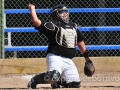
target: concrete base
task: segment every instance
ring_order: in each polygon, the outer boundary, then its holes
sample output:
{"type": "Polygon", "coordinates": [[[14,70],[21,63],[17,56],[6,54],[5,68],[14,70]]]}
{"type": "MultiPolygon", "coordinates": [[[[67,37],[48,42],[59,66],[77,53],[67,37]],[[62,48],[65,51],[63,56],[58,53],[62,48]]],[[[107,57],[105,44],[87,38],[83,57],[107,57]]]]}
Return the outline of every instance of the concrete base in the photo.
{"type": "MultiPolygon", "coordinates": [[[[42,72],[47,70],[46,59],[44,58],[21,58],[19,59],[1,59],[0,62],[0,74],[32,74],[42,72]]],[[[90,58],[93,62],[95,66],[96,70],[96,72],[120,72],[120,57],[90,57],[90,58]]],[[[85,60],[84,59],[83,57],[76,57],[72,59],[74,60],[73,61],[77,67],[80,74],[82,72],[83,74],[85,60]]]]}

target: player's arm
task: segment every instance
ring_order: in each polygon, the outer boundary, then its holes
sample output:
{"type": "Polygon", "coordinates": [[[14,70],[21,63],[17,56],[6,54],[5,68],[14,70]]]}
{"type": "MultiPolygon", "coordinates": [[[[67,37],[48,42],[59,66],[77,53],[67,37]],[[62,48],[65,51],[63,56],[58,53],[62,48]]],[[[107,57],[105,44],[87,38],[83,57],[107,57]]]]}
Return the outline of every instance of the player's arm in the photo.
{"type": "Polygon", "coordinates": [[[87,49],[86,51],[86,46],[84,42],[84,36],[78,29],[77,32],[77,45],[81,53],[85,58],[86,61],[90,60],[88,54],[87,49]]]}
{"type": "Polygon", "coordinates": [[[39,27],[41,25],[41,21],[42,20],[38,19],[36,12],[35,7],[33,4],[29,4],[28,7],[30,11],[31,18],[32,22],[35,27],[39,27]]]}
{"type": "Polygon", "coordinates": [[[87,50],[86,51],[86,46],[84,42],[84,37],[81,32],[78,31],[77,34],[78,37],[77,40],[78,38],[77,43],[78,47],[81,53],[81,55],[82,53],[84,57],[86,62],[85,61],[84,71],[85,75],[90,76],[92,76],[94,74],[95,70],[95,68],[92,61],[90,60],[87,50]]]}
{"type": "Polygon", "coordinates": [[[81,41],[77,43],[77,45],[81,53],[82,55],[83,53],[83,57],[84,56],[86,61],[90,60],[89,57],[88,52],[86,50],[86,46],[84,42],[85,41],[81,41]]]}

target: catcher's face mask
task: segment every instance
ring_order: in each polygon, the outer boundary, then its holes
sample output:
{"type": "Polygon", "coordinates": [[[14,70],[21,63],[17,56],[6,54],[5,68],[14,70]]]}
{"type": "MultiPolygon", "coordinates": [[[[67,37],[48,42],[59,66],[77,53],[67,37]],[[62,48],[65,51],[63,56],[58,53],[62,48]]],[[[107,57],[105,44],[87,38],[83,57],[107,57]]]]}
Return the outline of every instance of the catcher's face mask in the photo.
{"type": "Polygon", "coordinates": [[[66,19],[67,21],[69,16],[67,15],[69,15],[68,12],[68,10],[61,10],[59,11],[58,12],[59,17],[63,20],[63,21],[67,23],[66,19]]]}
{"type": "Polygon", "coordinates": [[[62,9],[58,10],[58,13],[61,14],[66,13],[67,14],[68,13],[68,9],[64,8],[66,9],[62,9]]]}
{"type": "Polygon", "coordinates": [[[65,23],[69,23],[69,17],[68,8],[64,5],[61,4],[59,5],[54,8],[53,7],[52,13],[53,14],[51,14],[53,19],[56,20],[57,20],[61,21],[65,23]]]}

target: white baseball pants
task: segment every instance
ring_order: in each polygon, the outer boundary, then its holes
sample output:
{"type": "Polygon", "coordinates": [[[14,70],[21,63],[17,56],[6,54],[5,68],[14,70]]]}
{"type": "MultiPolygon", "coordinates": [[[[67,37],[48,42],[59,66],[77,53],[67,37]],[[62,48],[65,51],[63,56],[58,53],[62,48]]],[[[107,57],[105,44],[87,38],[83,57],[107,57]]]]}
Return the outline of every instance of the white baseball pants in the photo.
{"type": "Polygon", "coordinates": [[[67,58],[59,56],[58,56],[54,54],[49,53],[46,58],[46,59],[48,70],[49,71],[57,70],[61,75],[61,79],[62,78],[68,83],[74,81],[78,81],[79,83],[80,79],[77,68],[76,67],[72,60],[72,59],[67,58]]]}

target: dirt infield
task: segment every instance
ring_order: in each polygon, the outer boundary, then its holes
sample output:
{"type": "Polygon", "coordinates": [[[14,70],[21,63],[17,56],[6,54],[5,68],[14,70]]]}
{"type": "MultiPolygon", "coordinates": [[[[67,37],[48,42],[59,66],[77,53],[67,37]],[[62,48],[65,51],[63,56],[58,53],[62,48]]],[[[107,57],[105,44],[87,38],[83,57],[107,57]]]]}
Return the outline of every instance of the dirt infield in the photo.
{"type": "MultiPolygon", "coordinates": [[[[81,87],[79,88],[59,88],[62,90],[71,90],[69,89],[74,90],[120,90],[120,74],[119,72],[115,72],[109,73],[111,72],[107,72],[105,73],[99,73],[93,75],[95,76],[91,77],[87,78],[89,77],[87,77],[83,74],[81,74],[81,87]]],[[[3,74],[5,75],[0,75],[0,90],[2,89],[3,90],[5,89],[10,90],[16,90],[20,89],[18,90],[22,89],[27,90],[27,84],[30,79],[33,75],[34,74],[30,75],[16,74],[5,74],[7,75],[3,74]]],[[[38,89],[50,90],[51,88],[49,84],[41,84],[37,86],[37,90],[38,89]]]]}
{"type": "MultiPolygon", "coordinates": [[[[120,57],[106,57],[104,58],[92,58],[93,62],[95,63],[96,71],[93,77],[86,77],[83,72],[84,63],[83,58],[74,58],[73,60],[75,63],[78,69],[81,79],[81,87],[79,88],[59,88],[62,90],[120,90],[120,57]],[[81,63],[78,63],[79,62],[81,63]]],[[[31,77],[36,73],[46,70],[46,63],[44,59],[12,59],[10,60],[0,60],[0,90],[21,90],[27,90],[27,84],[31,77]]],[[[41,84],[37,86],[37,89],[42,90],[40,89],[49,90],[51,89],[50,84],[41,84]]]]}

